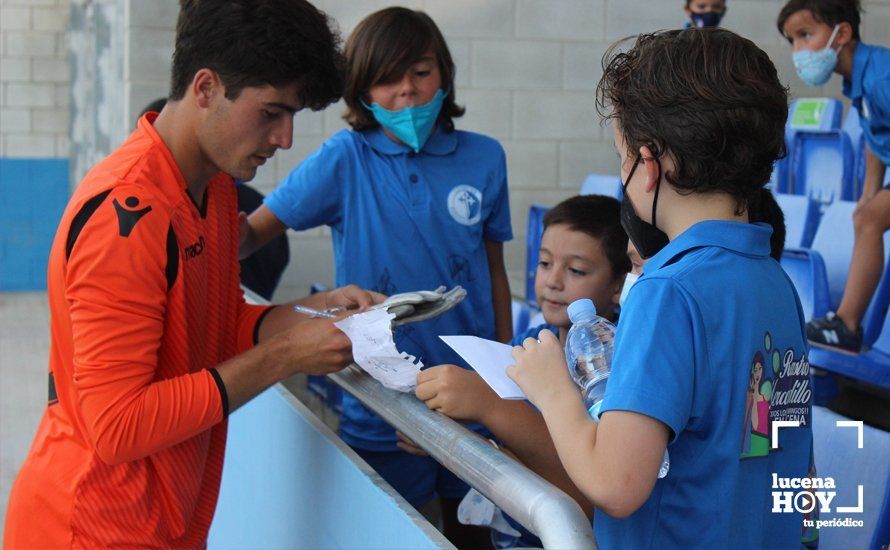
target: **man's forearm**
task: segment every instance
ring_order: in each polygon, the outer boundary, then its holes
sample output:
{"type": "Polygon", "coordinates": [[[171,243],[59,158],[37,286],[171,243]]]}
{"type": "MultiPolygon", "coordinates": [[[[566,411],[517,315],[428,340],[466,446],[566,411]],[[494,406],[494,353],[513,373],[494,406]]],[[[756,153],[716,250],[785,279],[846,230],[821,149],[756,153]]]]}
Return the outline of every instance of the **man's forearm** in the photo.
{"type": "Polygon", "coordinates": [[[269,387],[288,377],[289,371],[284,363],[287,356],[280,348],[279,342],[274,339],[258,345],[244,353],[230,359],[215,367],[223,383],[228,400],[229,413],[233,412],[269,387]]]}

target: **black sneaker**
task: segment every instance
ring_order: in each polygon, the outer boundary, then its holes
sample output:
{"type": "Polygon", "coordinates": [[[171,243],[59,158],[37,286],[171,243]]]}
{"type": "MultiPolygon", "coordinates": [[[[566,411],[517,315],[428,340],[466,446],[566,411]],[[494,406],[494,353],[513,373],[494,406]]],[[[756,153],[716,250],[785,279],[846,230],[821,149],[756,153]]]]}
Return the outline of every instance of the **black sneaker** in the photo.
{"type": "Polygon", "coordinates": [[[863,334],[861,326],[854,332],[849,330],[842,320],[834,312],[830,312],[824,317],[814,319],[807,324],[807,338],[812,346],[856,355],[861,351],[863,334]]]}

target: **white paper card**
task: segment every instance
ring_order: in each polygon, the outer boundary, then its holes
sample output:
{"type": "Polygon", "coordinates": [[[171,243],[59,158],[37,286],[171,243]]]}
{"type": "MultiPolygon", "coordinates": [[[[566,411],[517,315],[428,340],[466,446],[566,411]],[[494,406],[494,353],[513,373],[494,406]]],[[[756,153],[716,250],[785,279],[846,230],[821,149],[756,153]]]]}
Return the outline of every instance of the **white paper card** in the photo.
{"type": "Polygon", "coordinates": [[[403,392],[412,392],[416,386],[416,379],[423,364],[413,356],[397,350],[393,340],[391,323],[395,316],[382,309],[353,315],[334,324],[351,339],[353,356],[359,366],[386,387],[403,392]]]}
{"type": "Polygon", "coordinates": [[[440,338],[464,359],[486,382],[502,399],[528,399],[523,391],[507,376],[506,371],[507,366],[515,364],[512,354],[513,346],[473,336],[440,336],[440,338]]]}

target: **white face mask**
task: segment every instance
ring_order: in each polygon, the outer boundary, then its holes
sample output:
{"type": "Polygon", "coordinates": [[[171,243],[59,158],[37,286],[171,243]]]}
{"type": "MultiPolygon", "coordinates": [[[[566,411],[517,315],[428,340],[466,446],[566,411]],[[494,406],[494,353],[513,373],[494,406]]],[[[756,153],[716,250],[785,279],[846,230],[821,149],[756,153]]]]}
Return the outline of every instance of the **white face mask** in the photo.
{"type": "Polygon", "coordinates": [[[636,283],[639,278],[639,275],[629,272],[626,276],[623,286],[621,294],[619,298],[619,305],[623,308],[628,294],[632,286],[636,283]]]}

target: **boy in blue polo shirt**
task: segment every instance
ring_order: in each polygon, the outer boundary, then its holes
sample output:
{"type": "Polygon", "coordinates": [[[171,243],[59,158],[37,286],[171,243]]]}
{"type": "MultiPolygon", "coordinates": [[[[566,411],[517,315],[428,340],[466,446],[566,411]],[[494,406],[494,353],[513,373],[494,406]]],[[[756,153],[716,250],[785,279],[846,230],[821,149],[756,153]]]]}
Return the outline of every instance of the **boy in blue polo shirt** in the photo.
{"type": "Polygon", "coordinates": [[[778,263],[770,257],[770,227],[748,221],[747,207],[769,180],[773,162],[783,153],[787,95],[768,56],[750,41],[725,30],[688,30],[641,35],[629,51],[610,50],[598,91],[600,108],[609,108],[624,184],[621,222],[642,258],[649,260],[627,296],[616,335],[613,364],[598,423],[591,420],[566,366],[562,346],[548,330],[513,350],[517,364],[507,370],[542,413],[562,464],[575,484],[595,505],[594,528],[600,548],[798,547],[803,516],[775,501],[773,478],[808,478],[811,446],[809,370],[802,310],[793,286],[778,263]],[[670,472],[661,480],[658,475],[666,447],[670,453],[670,472]],[[775,422],[795,423],[772,437],[775,422]]]}
{"type": "Polygon", "coordinates": [[[827,83],[833,72],[843,76],[843,91],[859,114],[866,153],[866,171],[862,187],[862,193],[853,216],[855,241],[844,294],[837,311],[811,321],[807,327],[808,338],[813,345],[857,354],[862,346],[862,330],[860,323],[879,283],[884,266],[883,234],[890,228],[890,178],[886,168],[890,162],[890,49],[862,43],[859,30],[861,8],[858,0],[791,0],[782,8],[777,23],[779,31],[792,45],[794,63],[799,77],[810,86],[819,87],[827,83]]]}
{"type": "MultiPolygon", "coordinates": [[[[464,302],[443,316],[397,329],[393,335],[398,349],[420,358],[424,364],[466,364],[437,337],[442,334],[468,334],[507,342],[512,337],[511,300],[503,258],[503,242],[512,238],[504,151],[497,141],[483,135],[455,130],[453,120],[465,112],[455,102],[453,61],[439,29],[426,14],[403,8],[389,8],[368,16],[355,28],[346,45],[345,118],[354,129],[338,132],[298,166],[249,219],[240,253],[244,254],[289,227],[298,230],[329,224],[332,231],[337,281],[349,281],[384,294],[461,285],[469,292],[464,302]]],[[[340,435],[414,506],[421,506],[437,495],[441,497],[446,535],[458,546],[478,546],[477,541],[461,539],[455,509],[469,487],[430,457],[407,454],[391,427],[349,395],[344,395],[340,435]]]]}

